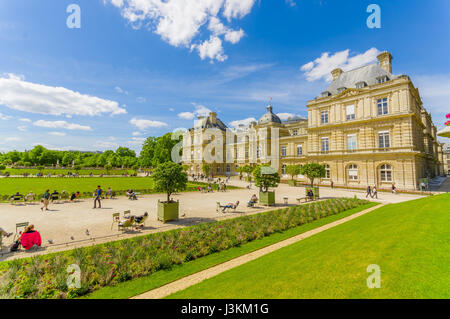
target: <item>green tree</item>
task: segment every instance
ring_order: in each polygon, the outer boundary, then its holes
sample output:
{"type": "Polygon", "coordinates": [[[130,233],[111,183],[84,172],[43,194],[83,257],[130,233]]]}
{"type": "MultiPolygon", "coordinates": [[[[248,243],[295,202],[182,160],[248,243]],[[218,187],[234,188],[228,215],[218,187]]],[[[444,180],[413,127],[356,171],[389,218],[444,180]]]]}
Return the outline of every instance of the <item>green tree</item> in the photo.
{"type": "Polygon", "coordinates": [[[36,145],[29,153],[30,159],[33,164],[40,164],[39,160],[41,155],[41,154],[47,149],[40,145],[36,145]]]}
{"type": "Polygon", "coordinates": [[[182,191],[186,189],[188,180],[186,172],[184,172],[182,166],[178,164],[171,162],[166,162],[158,165],[153,172],[153,178],[155,186],[155,191],[159,192],[163,192],[167,194],[167,202],[171,202],[170,197],[173,193],[182,191]]]}
{"type": "Polygon", "coordinates": [[[126,147],[119,147],[116,151],[115,153],[119,156],[122,157],[136,157],[136,152],[126,147]]]}
{"type": "Polygon", "coordinates": [[[21,160],[21,153],[17,151],[11,151],[6,154],[6,157],[12,161],[12,163],[15,163],[21,160]]]}
{"type": "Polygon", "coordinates": [[[202,170],[205,175],[208,176],[209,176],[209,175],[211,171],[211,166],[208,164],[203,164],[202,166],[202,170]]]}
{"type": "Polygon", "coordinates": [[[287,166],[286,167],[286,173],[291,176],[291,180],[294,180],[294,176],[299,175],[301,171],[301,169],[300,165],[289,165],[287,166]]]}
{"type": "Polygon", "coordinates": [[[171,155],[173,147],[180,141],[178,140],[172,140],[172,133],[168,133],[158,138],[157,137],[156,143],[154,149],[154,153],[152,161],[152,166],[155,167],[161,163],[172,161],[172,155],[171,155]]]}
{"type": "Polygon", "coordinates": [[[154,155],[154,151],[156,143],[156,138],[154,137],[148,137],[144,143],[140,154],[140,159],[139,157],[140,162],[143,167],[151,167],[154,155]]]}
{"type": "Polygon", "coordinates": [[[261,192],[268,192],[270,186],[271,187],[277,187],[280,182],[280,177],[278,173],[275,169],[268,165],[260,165],[255,168],[252,173],[254,177],[255,181],[255,185],[259,187],[261,192]]]}
{"type": "Polygon", "coordinates": [[[311,187],[313,187],[314,183],[314,179],[318,178],[322,178],[325,177],[326,173],[325,166],[317,163],[310,163],[302,166],[300,173],[301,174],[305,176],[311,181],[311,187]]]}
{"type": "Polygon", "coordinates": [[[110,170],[112,169],[112,165],[111,164],[107,164],[103,167],[106,169],[107,173],[107,175],[110,175],[110,170]]]}

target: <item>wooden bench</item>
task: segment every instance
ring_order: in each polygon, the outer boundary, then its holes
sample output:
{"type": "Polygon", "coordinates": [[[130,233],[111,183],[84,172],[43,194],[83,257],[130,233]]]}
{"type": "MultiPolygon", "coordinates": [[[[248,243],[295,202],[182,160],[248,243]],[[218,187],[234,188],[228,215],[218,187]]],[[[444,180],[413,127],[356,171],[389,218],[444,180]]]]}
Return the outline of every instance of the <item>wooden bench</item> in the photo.
{"type": "Polygon", "coordinates": [[[313,201],[316,199],[313,198],[312,200],[311,198],[306,196],[306,197],[297,198],[296,200],[297,200],[299,204],[301,204],[303,200],[305,203],[309,201],[313,201]]]}

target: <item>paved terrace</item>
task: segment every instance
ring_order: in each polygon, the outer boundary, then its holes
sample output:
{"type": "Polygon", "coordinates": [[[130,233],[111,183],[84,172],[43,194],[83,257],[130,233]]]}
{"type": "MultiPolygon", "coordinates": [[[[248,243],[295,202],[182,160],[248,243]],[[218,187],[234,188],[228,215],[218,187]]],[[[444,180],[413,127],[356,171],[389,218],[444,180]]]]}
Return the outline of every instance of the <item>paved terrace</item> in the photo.
{"type": "MultiPolygon", "coordinates": [[[[3,249],[0,256],[0,261],[26,257],[35,254],[41,254],[64,250],[156,232],[187,226],[199,223],[252,214],[274,209],[260,206],[253,208],[248,208],[247,203],[251,196],[258,193],[258,189],[254,186],[250,190],[245,188],[249,183],[233,180],[229,184],[244,188],[225,192],[202,193],[197,192],[177,194],[172,197],[180,202],[180,221],[164,223],[157,221],[157,199],[164,200],[165,196],[161,194],[156,194],[140,196],[138,201],[131,201],[123,197],[111,200],[104,200],[101,209],[93,209],[93,201],[88,199],[75,203],[69,203],[51,204],[49,212],[41,212],[40,204],[20,205],[0,204],[0,226],[9,232],[15,232],[15,224],[21,222],[30,222],[41,234],[43,242],[41,247],[38,251],[9,253],[9,247],[12,242],[12,237],[3,239],[3,249]],[[146,223],[146,227],[141,231],[122,232],[117,230],[117,223],[111,230],[112,220],[112,213],[121,212],[121,217],[124,210],[131,210],[132,215],[141,215],[145,212],[149,212],[149,218],[146,223]],[[223,204],[240,201],[237,211],[224,214],[216,211],[216,202],[223,204]],[[49,244],[48,240],[52,240],[54,244],[49,244]],[[88,229],[89,235],[85,234],[88,229]]],[[[291,187],[282,183],[276,190],[276,197],[277,207],[285,207],[283,197],[288,197],[288,205],[297,205],[296,197],[304,197],[305,192],[304,187],[291,187]]],[[[321,198],[344,197],[352,197],[365,198],[364,191],[355,190],[333,189],[324,186],[320,191],[321,198]]],[[[423,197],[419,195],[403,194],[395,194],[379,192],[377,201],[385,204],[406,201],[423,197]]]]}

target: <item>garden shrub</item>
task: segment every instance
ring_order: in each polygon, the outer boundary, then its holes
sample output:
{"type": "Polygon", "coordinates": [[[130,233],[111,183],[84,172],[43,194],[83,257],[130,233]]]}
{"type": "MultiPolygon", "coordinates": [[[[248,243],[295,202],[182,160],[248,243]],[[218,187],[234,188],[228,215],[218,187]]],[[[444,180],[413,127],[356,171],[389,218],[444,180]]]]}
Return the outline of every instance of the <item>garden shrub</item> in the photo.
{"type": "Polygon", "coordinates": [[[16,260],[7,263],[8,268],[0,273],[0,298],[74,298],[100,288],[143,276],[150,275],[156,271],[170,269],[175,265],[184,263],[217,252],[229,249],[266,236],[354,208],[368,203],[367,201],[351,198],[339,198],[251,215],[162,232],[89,247],[84,247],[47,256],[37,256],[30,259],[16,260]],[[72,289],[67,288],[67,265],[76,264],[81,268],[81,288],[72,289]]]}

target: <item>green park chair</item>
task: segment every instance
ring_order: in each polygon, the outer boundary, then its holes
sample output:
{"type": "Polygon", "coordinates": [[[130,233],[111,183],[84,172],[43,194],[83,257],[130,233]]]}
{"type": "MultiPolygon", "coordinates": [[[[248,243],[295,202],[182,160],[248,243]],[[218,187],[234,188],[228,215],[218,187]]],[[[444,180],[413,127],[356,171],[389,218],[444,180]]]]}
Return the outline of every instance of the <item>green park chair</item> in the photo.
{"type": "Polygon", "coordinates": [[[111,231],[115,223],[119,224],[120,222],[120,213],[113,213],[112,215],[113,221],[111,227],[111,231]]]}

